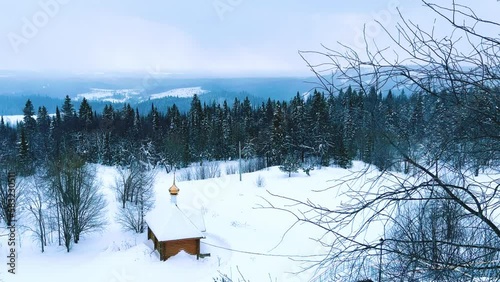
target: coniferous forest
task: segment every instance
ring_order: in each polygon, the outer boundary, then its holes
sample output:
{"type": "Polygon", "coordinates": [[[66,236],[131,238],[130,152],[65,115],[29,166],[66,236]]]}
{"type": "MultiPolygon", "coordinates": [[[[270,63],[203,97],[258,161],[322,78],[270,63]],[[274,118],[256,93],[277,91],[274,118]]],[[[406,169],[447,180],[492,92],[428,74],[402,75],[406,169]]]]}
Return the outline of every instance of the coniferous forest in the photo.
{"type": "Polygon", "coordinates": [[[392,170],[408,172],[410,166],[403,161],[402,155],[409,155],[428,162],[442,161],[460,168],[473,167],[477,172],[492,160],[498,160],[498,156],[492,156],[487,148],[495,145],[493,126],[498,121],[484,122],[482,113],[493,112],[500,107],[494,97],[465,92],[460,100],[467,103],[453,103],[454,95],[443,93],[438,97],[426,95],[388,92],[376,93],[373,87],[368,93],[349,87],[333,95],[329,95],[316,91],[306,96],[299,94],[289,101],[278,101],[270,99],[263,103],[255,105],[247,98],[243,100],[225,101],[221,104],[202,104],[198,96],[192,98],[190,111],[181,113],[175,104],[165,109],[158,109],[153,103],[149,112],[140,112],[129,105],[108,104],[102,112],[95,112],[85,98],[77,110],[68,95],[60,108],[50,109],[43,107],[35,109],[29,99],[23,109],[24,119],[16,126],[9,126],[0,120],[0,154],[4,166],[15,167],[20,175],[31,175],[39,168],[62,159],[68,155],[75,155],[89,163],[126,166],[137,160],[152,167],[163,166],[169,171],[175,167],[184,167],[191,163],[215,160],[228,160],[238,158],[240,143],[242,158],[258,160],[262,167],[280,165],[282,170],[289,173],[302,169],[307,172],[317,166],[335,165],[348,168],[354,159],[375,165],[380,170],[392,170]]]}

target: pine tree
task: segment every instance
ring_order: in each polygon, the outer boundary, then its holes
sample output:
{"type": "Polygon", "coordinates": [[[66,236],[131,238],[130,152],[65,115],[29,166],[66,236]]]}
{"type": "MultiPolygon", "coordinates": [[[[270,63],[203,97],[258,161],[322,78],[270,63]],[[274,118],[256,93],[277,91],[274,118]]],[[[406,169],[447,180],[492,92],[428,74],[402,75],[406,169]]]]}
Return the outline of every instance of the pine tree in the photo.
{"type": "Polygon", "coordinates": [[[271,161],[270,165],[275,165],[282,164],[283,159],[281,158],[286,154],[284,146],[285,140],[285,123],[284,112],[280,102],[277,102],[273,118],[271,132],[271,161]]]}
{"type": "Polygon", "coordinates": [[[343,113],[343,140],[342,140],[345,151],[346,160],[349,162],[355,158],[357,149],[355,145],[355,139],[357,128],[356,119],[357,121],[356,100],[357,92],[353,90],[350,86],[346,92],[344,98],[342,102],[344,106],[343,113]]]}
{"type": "Polygon", "coordinates": [[[37,126],[38,131],[43,134],[47,134],[49,133],[50,125],[50,117],[46,108],[44,107],[46,106],[41,106],[43,107],[39,107],[36,120],[37,126]]]}
{"type": "Polygon", "coordinates": [[[100,124],[103,130],[107,132],[109,132],[113,131],[114,127],[115,119],[115,112],[113,107],[110,103],[109,105],[105,105],[103,112],[102,120],[100,124]]]}
{"type": "Polygon", "coordinates": [[[252,136],[254,133],[252,114],[253,112],[252,106],[248,96],[246,96],[241,105],[241,114],[242,124],[240,136],[240,140],[243,144],[249,142],[250,136],[252,136]]]}
{"type": "Polygon", "coordinates": [[[93,113],[92,108],[85,97],[84,97],[81,103],[79,108],[78,115],[80,121],[83,127],[87,131],[91,129],[93,121],[93,113]]]}
{"type": "Polygon", "coordinates": [[[62,108],[62,114],[63,120],[66,119],[73,117],[74,112],[74,108],[70,97],[67,95],[66,95],[62,108]]]}
{"type": "Polygon", "coordinates": [[[307,115],[303,98],[298,91],[296,95],[293,99],[290,104],[290,120],[288,123],[288,134],[290,137],[290,142],[294,150],[300,157],[301,164],[305,162],[306,152],[311,150],[310,144],[307,144],[308,135],[307,128],[307,115]]]}
{"type": "Polygon", "coordinates": [[[102,160],[103,164],[108,165],[113,165],[113,156],[111,143],[110,138],[111,140],[111,133],[105,133],[104,136],[104,142],[103,155],[102,160]]]}
{"type": "Polygon", "coordinates": [[[222,148],[220,148],[224,150],[222,153],[224,159],[226,159],[232,157],[236,157],[236,153],[234,143],[233,145],[231,141],[232,131],[232,119],[230,110],[226,100],[225,99],[223,103],[222,114],[222,148]]]}
{"type": "Polygon", "coordinates": [[[310,120],[310,135],[312,139],[313,137],[311,144],[314,149],[316,154],[319,159],[319,164],[324,166],[328,166],[330,162],[331,153],[330,132],[330,127],[328,123],[330,119],[329,117],[328,106],[325,98],[323,94],[315,90],[309,102],[308,107],[308,116],[310,120]]]}
{"type": "Polygon", "coordinates": [[[56,112],[55,116],[56,122],[58,125],[61,125],[62,120],[59,108],[57,106],[56,108],[56,112]]]}
{"type": "Polygon", "coordinates": [[[179,167],[185,164],[184,156],[185,144],[186,142],[184,129],[183,124],[183,118],[180,113],[177,105],[173,104],[171,108],[170,106],[167,110],[166,118],[168,130],[162,145],[165,157],[165,161],[166,169],[169,171],[174,168],[179,167]]]}
{"type": "Polygon", "coordinates": [[[223,120],[223,115],[221,107],[213,102],[210,108],[214,111],[210,115],[208,122],[209,123],[208,130],[207,150],[211,158],[216,160],[220,160],[224,159],[225,152],[225,148],[223,147],[224,141],[223,123],[222,118],[223,120]]]}
{"type": "Polygon", "coordinates": [[[50,137],[51,148],[50,153],[51,151],[51,159],[59,159],[61,153],[63,149],[63,132],[61,115],[58,107],[56,107],[56,111],[55,115],[52,119],[50,127],[50,133],[49,137],[50,137]]]}
{"type": "Polygon", "coordinates": [[[37,132],[34,139],[35,147],[34,153],[38,156],[40,156],[36,158],[42,161],[47,161],[50,155],[51,146],[50,141],[50,134],[51,120],[46,108],[43,106],[38,109],[36,122],[37,132]]]}
{"type": "Polygon", "coordinates": [[[360,134],[358,134],[357,147],[359,148],[360,158],[363,161],[367,163],[372,163],[373,161],[374,154],[377,149],[375,146],[376,140],[379,132],[378,123],[381,122],[380,105],[379,106],[380,101],[374,86],[371,86],[368,95],[364,97],[365,102],[363,103],[362,118],[360,122],[360,129],[359,127],[360,134]]]}
{"type": "Polygon", "coordinates": [[[188,115],[188,127],[189,133],[188,137],[189,139],[188,144],[190,157],[191,157],[193,161],[200,161],[202,158],[203,149],[206,138],[204,138],[204,132],[202,124],[203,123],[204,115],[201,103],[197,95],[195,94],[191,102],[191,106],[188,115]]]}
{"type": "Polygon", "coordinates": [[[18,152],[18,162],[19,166],[18,170],[20,175],[23,176],[28,176],[33,174],[34,167],[33,164],[34,160],[32,155],[27,137],[24,128],[21,128],[21,132],[20,136],[18,152]]]}
{"type": "Polygon", "coordinates": [[[343,119],[344,109],[342,103],[344,99],[345,95],[343,91],[344,90],[340,90],[337,99],[332,94],[328,99],[329,115],[330,119],[329,122],[331,130],[332,152],[332,157],[335,164],[341,167],[345,168],[349,166],[350,162],[343,140],[344,136],[344,126],[343,119]]]}
{"type": "Polygon", "coordinates": [[[280,170],[288,174],[290,178],[292,173],[297,173],[299,168],[300,168],[300,160],[295,154],[291,153],[287,154],[282,163],[279,167],[280,170]]]}
{"type": "Polygon", "coordinates": [[[140,138],[139,137],[141,130],[141,119],[138,108],[136,108],[134,118],[133,127],[133,131],[134,141],[137,142],[138,142],[140,138]]]}
{"type": "Polygon", "coordinates": [[[151,121],[151,126],[154,133],[158,133],[160,130],[160,115],[157,108],[152,104],[150,113],[149,114],[151,121]]]}
{"type": "Polygon", "coordinates": [[[418,142],[421,141],[424,136],[424,123],[425,125],[424,116],[424,103],[422,94],[418,93],[410,97],[413,98],[409,101],[413,104],[413,109],[409,123],[410,138],[418,142]]]}
{"type": "Polygon", "coordinates": [[[6,129],[6,125],[5,124],[3,114],[0,118],[0,133],[4,133],[5,129],[6,129]]]}
{"type": "Polygon", "coordinates": [[[129,137],[128,134],[133,134],[134,128],[135,112],[134,110],[129,103],[128,103],[123,106],[121,113],[121,123],[119,129],[119,134],[126,138],[129,137]]]}

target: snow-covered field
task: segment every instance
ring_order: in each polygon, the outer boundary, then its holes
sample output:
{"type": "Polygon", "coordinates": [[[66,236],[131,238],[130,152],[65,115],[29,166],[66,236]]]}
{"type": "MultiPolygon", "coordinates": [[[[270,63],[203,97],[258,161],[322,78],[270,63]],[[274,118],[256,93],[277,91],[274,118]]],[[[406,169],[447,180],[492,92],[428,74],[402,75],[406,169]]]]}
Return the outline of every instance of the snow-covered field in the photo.
{"type": "Polygon", "coordinates": [[[6,115],[8,116],[3,116],[4,122],[5,124],[9,124],[10,126],[14,126],[19,122],[23,120],[24,115],[6,115]]]}
{"type": "Polygon", "coordinates": [[[199,95],[204,94],[210,92],[207,90],[201,88],[203,87],[189,87],[185,88],[177,88],[169,90],[165,92],[158,93],[149,95],[145,95],[144,90],[138,89],[102,89],[92,88],[89,92],[77,94],[74,100],[79,101],[85,98],[90,101],[100,101],[114,103],[124,103],[132,101],[132,100],[141,102],[149,99],[153,100],[158,99],[169,97],[188,98],[192,97],[196,94],[199,95]]]}
{"type": "Polygon", "coordinates": [[[204,94],[210,92],[207,90],[205,90],[200,87],[191,87],[187,88],[178,88],[170,90],[165,92],[150,95],[150,99],[159,99],[167,97],[189,98],[194,96],[195,94],[198,95],[204,94]]]}
{"type": "MultiPolygon", "coordinates": [[[[87,235],[67,253],[64,247],[50,245],[43,254],[27,232],[18,236],[19,241],[16,275],[6,274],[7,237],[0,237],[0,281],[27,281],[101,281],[118,282],[141,281],[211,281],[222,272],[238,281],[240,271],[248,281],[283,281],[308,281],[315,274],[313,269],[296,274],[308,264],[300,260],[316,260],[328,251],[310,238],[317,238],[323,234],[321,230],[305,225],[297,225],[283,237],[288,228],[295,222],[295,218],[288,213],[272,209],[262,209],[261,205],[266,205],[264,198],[279,206],[285,203],[281,200],[270,196],[269,192],[304,200],[309,199],[321,205],[333,205],[338,203],[342,197],[337,190],[331,189],[320,193],[312,191],[324,189],[333,185],[329,181],[346,175],[351,172],[337,168],[327,168],[311,171],[310,177],[303,173],[295,174],[290,178],[276,167],[252,173],[244,174],[241,183],[238,175],[224,175],[225,169],[221,168],[222,174],[221,178],[193,181],[181,181],[182,170],[177,172],[177,185],[180,189],[178,204],[181,208],[201,210],[204,215],[207,232],[201,246],[202,253],[211,253],[210,257],[198,260],[193,256],[181,253],[163,262],[159,261],[158,253],[153,251],[146,234],[135,234],[123,231],[114,220],[118,207],[112,187],[117,172],[113,167],[97,166],[102,190],[108,202],[108,224],[104,231],[87,235]],[[257,185],[257,178],[263,179],[263,188],[257,185]]],[[[173,175],[160,170],[157,175],[155,186],[156,202],[171,200],[168,190],[173,180],[173,175]]],[[[356,162],[355,167],[361,168],[362,164],[356,162]]],[[[379,234],[371,234],[377,238],[379,234]]]]}
{"type": "MultiPolygon", "coordinates": [[[[16,126],[17,123],[23,121],[24,117],[24,115],[5,115],[7,116],[2,116],[4,120],[4,123],[9,125],[12,126],[16,126]]],[[[55,116],[55,114],[49,114],[50,118],[51,117],[55,116]]],[[[32,117],[36,119],[38,117],[35,115],[32,117]]]]}
{"type": "Polygon", "coordinates": [[[85,93],[77,94],[75,98],[76,102],[85,98],[90,101],[95,101],[93,100],[115,103],[122,103],[126,102],[135,97],[139,96],[143,92],[138,89],[100,89],[94,88],[89,92],[85,93]]]}

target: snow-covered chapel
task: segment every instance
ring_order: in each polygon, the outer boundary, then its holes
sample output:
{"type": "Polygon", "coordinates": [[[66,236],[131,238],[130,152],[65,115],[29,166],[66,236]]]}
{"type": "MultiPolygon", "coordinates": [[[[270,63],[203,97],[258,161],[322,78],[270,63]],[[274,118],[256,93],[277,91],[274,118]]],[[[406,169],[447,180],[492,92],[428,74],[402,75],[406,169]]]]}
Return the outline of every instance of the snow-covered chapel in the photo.
{"type": "Polygon", "coordinates": [[[152,240],[154,245],[154,249],[158,251],[160,255],[160,260],[166,260],[170,257],[175,255],[182,250],[192,255],[200,255],[200,240],[205,238],[204,233],[206,230],[203,218],[201,213],[191,212],[184,212],[177,206],[177,197],[180,190],[175,183],[175,174],[173,184],[169,189],[171,200],[158,203],[155,208],[146,215],[145,219],[148,226],[148,239],[152,240]]]}

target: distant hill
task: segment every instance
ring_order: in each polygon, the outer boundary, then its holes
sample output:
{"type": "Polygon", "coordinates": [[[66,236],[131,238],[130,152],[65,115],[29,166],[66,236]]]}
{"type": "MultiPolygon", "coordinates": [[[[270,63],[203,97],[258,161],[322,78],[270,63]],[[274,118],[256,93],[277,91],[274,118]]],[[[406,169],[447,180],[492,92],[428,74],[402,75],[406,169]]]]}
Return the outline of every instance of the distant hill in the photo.
{"type": "Polygon", "coordinates": [[[298,92],[306,94],[312,86],[305,81],[313,81],[313,79],[301,78],[212,78],[206,79],[184,78],[158,78],[134,76],[130,77],[65,77],[24,76],[18,74],[10,76],[0,76],[0,115],[15,115],[22,114],[22,110],[27,99],[31,99],[36,109],[43,104],[52,114],[57,106],[61,106],[65,96],[69,95],[77,108],[84,96],[89,100],[96,111],[101,112],[105,104],[112,103],[119,107],[125,103],[129,103],[143,112],[150,109],[153,102],[160,111],[164,111],[168,105],[175,103],[183,111],[188,110],[192,96],[196,94],[200,96],[201,101],[206,103],[221,102],[226,99],[231,106],[235,98],[244,99],[247,95],[255,106],[268,98],[280,100],[288,100],[298,92]]]}
{"type": "Polygon", "coordinates": [[[63,100],[62,98],[56,98],[45,96],[36,95],[27,93],[12,95],[4,95],[0,96],[0,116],[13,115],[20,115],[24,113],[22,111],[28,99],[32,99],[31,100],[34,106],[35,112],[37,112],[39,106],[45,106],[51,113],[55,112],[56,105],[57,106],[61,107],[63,100]]]}
{"type": "MultiPolygon", "coordinates": [[[[27,99],[31,98],[36,110],[43,104],[52,114],[57,106],[62,105],[63,98],[67,95],[71,97],[77,110],[80,101],[85,97],[89,100],[95,111],[101,112],[106,104],[112,103],[119,107],[126,103],[130,103],[134,108],[138,107],[141,112],[149,111],[153,102],[162,113],[170,105],[175,103],[182,112],[189,109],[191,99],[194,94],[199,95],[202,102],[210,103],[214,101],[221,103],[225,98],[231,106],[235,98],[244,99],[247,95],[253,104],[257,105],[269,98],[277,100],[289,100],[298,92],[306,96],[316,85],[317,79],[312,77],[252,78],[190,78],[149,75],[114,75],[74,76],[60,77],[13,73],[8,75],[0,75],[0,115],[15,115],[22,114],[22,110],[27,99]]],[[[391,89],[395,85],[386,85],[384,89],[391,89]]]]}

